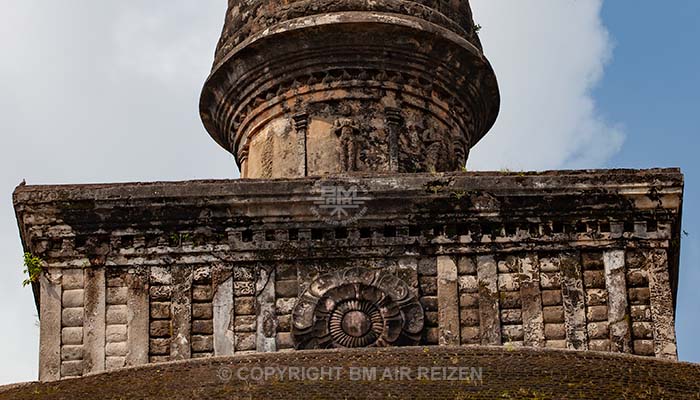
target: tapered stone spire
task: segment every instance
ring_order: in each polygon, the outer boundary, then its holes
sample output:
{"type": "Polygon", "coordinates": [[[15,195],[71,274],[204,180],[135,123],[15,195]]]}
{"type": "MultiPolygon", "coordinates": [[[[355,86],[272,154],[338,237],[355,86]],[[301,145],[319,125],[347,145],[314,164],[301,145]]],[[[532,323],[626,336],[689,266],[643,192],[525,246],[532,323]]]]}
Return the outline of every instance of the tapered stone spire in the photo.
{"type": "Polygon", "coordinates": [[[358,172],[436,172],[460,170],[465,164],[469,151],[495,123],[500,103],[498,88],[493,70],[482,52],[467,0],[440,1],[364,0],[249,1],[229,0],[229,7],[213,70],[205,85],[201,99],[201,115],[207,130],[218,143],[234,155],[244,178],[267,178],[317,176],[358,172]]]}

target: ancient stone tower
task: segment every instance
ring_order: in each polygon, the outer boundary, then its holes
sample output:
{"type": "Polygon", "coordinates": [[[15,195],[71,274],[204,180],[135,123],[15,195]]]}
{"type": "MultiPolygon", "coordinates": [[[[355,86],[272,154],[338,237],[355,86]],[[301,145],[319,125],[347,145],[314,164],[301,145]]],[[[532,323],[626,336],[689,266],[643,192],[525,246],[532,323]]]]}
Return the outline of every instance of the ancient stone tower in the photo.
{"type": "MultiPolygon", "coordinates": [[[[495,73],[484,56],[467,0],[439,1],[363,0],[231,1],[212,73],[203,88],[200,111],[206,129],[219,144],[234,155],[244,180],[161,183],[18,187],[14,200],[24,248],[44,261],[45,272],[34,286],[41,322],[40,380],[50,381],[166,361],[229,356],[272,362],[313,363],[298,355],[309,349],[406,348],[372,353],[374,362],[419,360],[431,351],[485,355],[482,345],[501,346],[528,356],[527,348],[593,351],[675,359],[674,303],[677,284],[683,177],[676,169],[543,172],[539,173],[463,172],[470,149],[494,124],[500,105],[495,73]],[[416,345],[443,347],[411,351],[416,345]]],[[[573,390],[566,379],[596,381],[585,377],[601,365],[579,358],[564,370],[560,391],[573,390]]],[[[523,387],[518,377],[500,376],[492,385],[523,387]]],[[[208,385],[205,379],[179,379],[177,385],[208,385]]],[[[349,352],[315,356],[338,362],[349,352]]],[[[658,385],[669,385],[679,375],[669,373],[658,385]]],[[[543,352],[544,365],[562,356],[543,352]]],[[[626,366],[616,373],[632,377],[634,368],[626,366]]],[[[589,395],[602,388],[593,384],[583,391],[589,395]]],[[[609,366],[628,362],[609,356],[609,366]]]]}
{"type": "Polygon", "coordinates": [[[285,2],[279,1],[230,1],[224,31],[217,50],[214,69],[202,93],[201,113],[205,126],[215,140],[234,155],[244,178],[288,178],[358,172],[437,172],[462,171],[471,147],[482,138],[494,123],[499,110],[499,95],[495,76],[481,49],[468,1],[431,2],[346,0],[285,2]]]}

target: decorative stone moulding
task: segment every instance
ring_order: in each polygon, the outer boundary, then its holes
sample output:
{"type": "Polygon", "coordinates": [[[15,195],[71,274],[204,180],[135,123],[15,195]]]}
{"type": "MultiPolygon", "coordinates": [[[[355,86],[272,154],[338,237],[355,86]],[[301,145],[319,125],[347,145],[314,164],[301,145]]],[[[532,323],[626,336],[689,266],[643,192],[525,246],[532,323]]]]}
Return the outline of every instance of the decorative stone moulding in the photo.
{"type": "Polygon", "coordinates": [[[381,270],[373,270],[362,268],[351,268],[330,273],[317,278],[300,297],[292,313],[292,331],[297,349],[373,347],[384,347],[396,345],[415,345],[419,343],[424,325],[424,311],[417,297],[404,281],[381,270]]]}
{"type": "Polygon", "coordinates": [[[201,98],[200,111],[205,127],[216,141],[234,155],[244,178],[270,178],[312,176],[358,172],[427,172],[458,171],[465,165],[469,151],[495,123],[500,102],[495,74],[482,52],[472,19],[468,1],[439,2],[334,0],[286,2],[274,1],[229,2],[229,10],[212,74],[206,82],[201,98]]]}

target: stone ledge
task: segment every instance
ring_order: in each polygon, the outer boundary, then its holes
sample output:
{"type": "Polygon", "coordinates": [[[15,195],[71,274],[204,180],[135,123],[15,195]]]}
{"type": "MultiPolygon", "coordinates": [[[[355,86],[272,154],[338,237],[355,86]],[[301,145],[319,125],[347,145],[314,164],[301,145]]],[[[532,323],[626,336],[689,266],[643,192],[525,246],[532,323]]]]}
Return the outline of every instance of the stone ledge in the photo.
{"type": "Polygon", "coordinates": [[[483,347],[413,347],[407,348],[287,352],[204,359],[145,366],[47,384],[31,383],[0,387],[0,399],[65,399],[88,398],[115,399],[129,398],[148,399],[180,399],[203,398],[211,399],[262,398],[280,399],[293,398],[397,398],[544,399],[581,398],[700,399],[700,365],[605,353],[483,347]],[[349,374],[350,367],[376,367],[379,372],[405,367],[413,371],[415,379],[419,368],[481,368],[481,379],[470,382],[447,380],[414,379],[394,380],[351,380],[349,374]],[[336,379],[314,380],[270,380],[250,383],[237,379],[237,370],[271,366],[323,367],[341,367],[336,379]]]}

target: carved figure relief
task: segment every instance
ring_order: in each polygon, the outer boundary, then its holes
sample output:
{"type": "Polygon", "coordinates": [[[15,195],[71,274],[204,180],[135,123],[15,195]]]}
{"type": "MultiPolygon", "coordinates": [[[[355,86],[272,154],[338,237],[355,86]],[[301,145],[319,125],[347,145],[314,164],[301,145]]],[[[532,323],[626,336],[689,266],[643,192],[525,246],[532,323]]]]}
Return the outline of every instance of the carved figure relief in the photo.
{"type": "Polygon", "coordinates": [[[424,324],[424,311],[419,301],[404,281],[382,270],[372,270],[361,268],[352,268],[330,273],[317,278],[301,296],[292,313],[292,331],[297,349],[379,347],[409,345],[419,344],[424,324]]]}
{"type": "Polygon", "coordinates": [[[442,171],[439,168],[439,164],[445,151],[445,147],[442,139],[433,128],[428,128],[423,133],[423,142],[426,149],[424,165],[426,171],[431,172],[442,171]]]}
{"type": "Polygon", "coordinates": [[[359,171],[359,147],[357,135],[360,130],[358,125],[351,118],[343,118],[335,121],[334,126],[334,132],[340,138],[342,163],[344,171],[359,171]]]}

